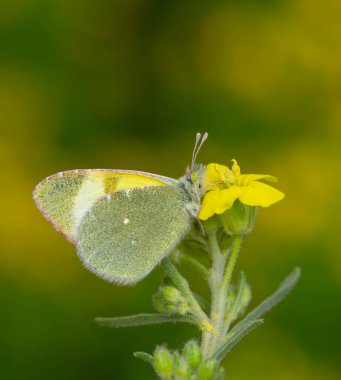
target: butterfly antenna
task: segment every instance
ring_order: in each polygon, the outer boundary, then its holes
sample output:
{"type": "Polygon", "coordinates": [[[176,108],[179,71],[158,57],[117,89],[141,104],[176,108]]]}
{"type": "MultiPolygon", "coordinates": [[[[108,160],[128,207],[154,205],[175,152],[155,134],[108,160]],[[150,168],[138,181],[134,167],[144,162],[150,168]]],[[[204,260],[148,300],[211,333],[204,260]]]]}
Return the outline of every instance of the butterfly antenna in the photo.
{"type": "Polygon", "coordinates": [[[199,133],[196,134],[196,141],[195,146],[193,151],[192,160],[192,167],[194,166],[196,159],[201,148],[204,143],[207,139],[208,137],[208,133],[206,132],[202,135],[199,133]],[[200,140],[201,138],[201,142],[200,140]]]}
{"type": "Polygon", "coordinates": [[[192,168],[195,162],[196,152],[198,144],[201,138],[201,133],[197,133],[196,136],[195,144],[194,147],[192,155],[191,167],[192,165],[192,168]]]}

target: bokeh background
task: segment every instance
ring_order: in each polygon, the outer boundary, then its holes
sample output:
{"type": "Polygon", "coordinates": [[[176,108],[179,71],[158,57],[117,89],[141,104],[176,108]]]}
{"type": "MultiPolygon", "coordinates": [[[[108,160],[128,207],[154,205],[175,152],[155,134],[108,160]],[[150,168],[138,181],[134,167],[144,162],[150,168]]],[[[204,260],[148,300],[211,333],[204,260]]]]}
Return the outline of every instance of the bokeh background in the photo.
{"type": "Polygon", "coordinates": [[[151,295],[157,288],[162,275],[160,267],[135,287],[125,288],[105,283],[84,269],[71,246],[40,215],[31,198],[32,189],[43,177],[58,171],[76,168],[118,168],[143,170],[174,177],[182,175],[191,155],[195,132],[208,130],[210,137],[200,156],[200,161],[227,163],[237,157],[244,172],[270,173],[281,178],[278,187],[286,193],[285,200],[269,209],[261,211],[254,233],[246,239],[237,269],[243,268],[252,284],[255,304],[274,290],[285,275],[296,265],[302,266],[303,276],[294,293],[266,317],[265,325],[250,335],[229,354],[225,362],[229,379],[279,380],[286,379],[340,380],[340,290],[341,286],[339,178],[340,167],[341,83],[341,1],[334,0],[157,1],[2,0],[0,16],[0,160],[1,164],[0,273],[0,356],[2,379],[152,379],[153,375],[149,367],[131,356],[134,350],[152,351],[156,344],[166,342],[176,349],[190,336],[197,336],[197,330],[175,325],[119,330],[109,330],[94,325],[94,316],[110,316],[152,311],[151,295]]]}

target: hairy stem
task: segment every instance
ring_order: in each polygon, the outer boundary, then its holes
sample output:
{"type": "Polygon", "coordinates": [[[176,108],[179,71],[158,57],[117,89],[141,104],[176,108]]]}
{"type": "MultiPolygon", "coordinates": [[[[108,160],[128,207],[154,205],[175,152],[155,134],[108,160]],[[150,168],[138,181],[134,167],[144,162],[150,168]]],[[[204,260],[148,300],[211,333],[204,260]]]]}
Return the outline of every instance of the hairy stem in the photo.
{"type": "Polygon", "coordinates": [[[210,321],[216,332],[216,334],[205,332],[203,333],[202,342],[202,353],[205,358],[210,357],[216,349],[223,341],[225,333],[224,329],[224,325],[226,310],[226,306],[227,296],[232,277],[233,272],[238,256],[242,239],[240,235],[234,236],[229,252],[221,252],[215,231],[211,231],[208,235],[208,238],[212,255],[212,267],[210,271],[209,284],[211,291],[211,308],[210,321]]]}
{"type": "Polygon", "coordinates": [[[195,315],[201,323],[209,322],[208,317],[202,309],[192,292],[189,286],[187,281],[178,271],[171,261],[166,257],[162,262],[166,272],[173,282],[190,304],[193,315],[195,315]]]}

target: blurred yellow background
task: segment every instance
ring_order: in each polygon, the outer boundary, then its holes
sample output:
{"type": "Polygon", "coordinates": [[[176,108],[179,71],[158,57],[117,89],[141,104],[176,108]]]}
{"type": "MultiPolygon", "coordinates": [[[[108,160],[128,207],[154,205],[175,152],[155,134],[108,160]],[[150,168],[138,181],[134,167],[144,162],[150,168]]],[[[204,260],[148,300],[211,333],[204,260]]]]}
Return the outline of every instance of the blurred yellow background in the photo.
{"type": "Polygon", "coordinates": [[[243,171],[267,173],[280,177],[278,188],[286,193],[286,199],[270,209],[261,210],[255,230],[245,241],[238,267],[244,270],[253,287],[254,304],[272,292],[294,265],[301,266],[303,273],[299,286],[278,308],[267,315],[264,326],[249,336],[229,354],[225,361],[229,380],[283,380],[335,380],[341,378],[339,325],[341,317],[340,299],[341,269],[339,229],[341,90],[341,2],[337,0],[312,0],[176,1],[2,0],[0,18],[0,155],[1,162],[0,277],[1,296],[0,329],[1,379],[153,379],[151,368],[131,356],[134,350],[152,351],[156,344],[166,342],[176,349],[190,337],[199,335],[196,330],[174,325],[110,331],[93,323],[94,316],[110,316],[152,311],[151,295],[157,288],[162,275],[160,267],[135,287],[123,288],[103,282],[82,267],[73,247],[44,220],[32,201],[32,190],[41,179],[57,171],[79,168],[117,168],[149,171],[173,177],[181,176],[190,158],[196,131],[209,131],[209,139],[200,155],[200,161],[226,163],[236,157],[243,171]]]}

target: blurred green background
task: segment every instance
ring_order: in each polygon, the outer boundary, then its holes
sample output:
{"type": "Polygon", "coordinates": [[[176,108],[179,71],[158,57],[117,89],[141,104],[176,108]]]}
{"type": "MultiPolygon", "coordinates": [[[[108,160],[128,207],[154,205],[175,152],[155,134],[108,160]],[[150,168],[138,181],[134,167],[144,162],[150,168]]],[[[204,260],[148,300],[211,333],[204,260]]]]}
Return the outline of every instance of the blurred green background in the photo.
{"type": "Polygon", "coordinates": [[[105,283],[83,268],[72,246],[45,221],[33,204],[31,193],[37,182],[54,172],[77,168],[115,168],[143,170],[174,177],[181,176],[190,159],[195,132],[208,130],[210,137],[200,155],[200,161],[227,163],[236,157],[244,172],[270,173],[279,177],[278,188],[286,193],[286,199],[269,209],[261,211],[254,233],[246,239],[237,269],[243,268],[253,287],[254,304],[269,294],[296,264],[302,267],[303,275],[298,287],[278,308],[267,315],[265,325],[248,337],[229,354],[225,362],[229,379],[281,380],[294,379],[336,380],[341,377],[339,332],[341,273],[339,218],[340,170],[341,80],[341,2],[337,0],[152,1],[2,0],[0,16],[0,137],[1,179],[0,193],[2,217],[0,221],[0,358],[2,379],[152,379],[153,375],[149,367],[131,356],[134,350],[152,351],[156,344],[166,342],[175,348],[198,331],[177,325],[120,330],[109,330],[95,326],[94,316],[110,316],[152,311],[150,296],[156,289],[162,275],[160,267],[135,287],[125,288],[105,283]]]}

